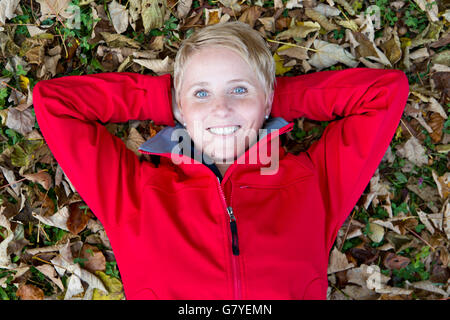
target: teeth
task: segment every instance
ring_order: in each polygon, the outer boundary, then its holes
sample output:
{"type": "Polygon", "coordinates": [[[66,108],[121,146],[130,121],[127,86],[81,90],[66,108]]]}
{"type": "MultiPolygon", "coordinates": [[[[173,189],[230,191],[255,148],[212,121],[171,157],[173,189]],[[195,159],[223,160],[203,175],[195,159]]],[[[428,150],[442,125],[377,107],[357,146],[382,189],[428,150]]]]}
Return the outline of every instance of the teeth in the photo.
{"type": "Polygon", "coordinates": [[[229,126],[231,127],[213,128],[209,128],[209,132],[210,131],[215,134],[222,135],[228,135],[233,133],[240,128],[238,127],[240,126],[229,126]]]}

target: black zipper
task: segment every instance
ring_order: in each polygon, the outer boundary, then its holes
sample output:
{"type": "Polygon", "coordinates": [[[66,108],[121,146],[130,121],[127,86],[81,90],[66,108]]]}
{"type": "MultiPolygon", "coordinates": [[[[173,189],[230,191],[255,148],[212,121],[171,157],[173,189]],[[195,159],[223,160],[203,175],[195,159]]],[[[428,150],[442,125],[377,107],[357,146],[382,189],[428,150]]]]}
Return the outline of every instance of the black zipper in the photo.
{"type": "Polygon", "coordinates": [[[232,251],[235,256],[239,255],[239,248],[238,241],[237,228],[236,219],[233,213],[232,207],[227,207],[227,210],[230,217],[230,228],[232,236],[232,251]]]}

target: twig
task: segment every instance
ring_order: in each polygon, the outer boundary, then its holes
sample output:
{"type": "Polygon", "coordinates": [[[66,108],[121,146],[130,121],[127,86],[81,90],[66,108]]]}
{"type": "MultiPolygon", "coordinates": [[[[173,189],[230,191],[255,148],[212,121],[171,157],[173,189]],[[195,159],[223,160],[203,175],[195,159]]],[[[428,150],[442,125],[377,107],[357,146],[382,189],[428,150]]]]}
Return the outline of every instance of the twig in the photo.
{"type": "MultiPolygon", "coordinates": [[[[23,178],[19,180],[16,180],[12,182],[0,187],[0,189],[1,189],[15,183],[17,183],[27,179],[28,178],[23,178]]],[[[43,169],[38,172],[36,173],[44,172],[42,171],[47,171],[47,169],[43,169]]]]}
{"type": "Polygon", "coordinates": [[[267,41],[277,43],[286,45],[293,46],[305,49],[305,50],[309,50],[314,52],[318,52],[318,50],[310,48],[305,47],[298,45],[290,43],[284,42],[279,41],[266,38],[267,41]]]}
{"type": "Polygon", "coordinates": [[[435,251],[435,248],[429,243],[424,239],[421,237],[416,233],[405,226],[404,228],[410,232],[425,243],[427,245],[434,251],[435,251]]]}
{"type": "Polygon", "coordinates": [[[419,81],[420,79],[420,81],[422,85],[423,87],[424,85],[424,83],[423,83],[421,78],[418,72],[415,73],[417,74],[419,81]]]}
{"type": "Polygon", "coordinates": [[[21,93],[22,92],[17,89],[9,85],[4,81],[1,81],[1,83],[14,90],[21,93]]]}
{"type": "Polygon", "coordinates": [[[62,42],[66,53],[66,60],[68,57],[68,52],[67,48],[65,44],[65,40],[60,31],[59,28],[57,29],[61,37],[62,42]]]}
{"type": "Polygon", "coordinates": [[[356,212],[356,210],[353,210],[353,213],[347,227],[346,232],[343,239],[339,249],[339,251],[341,251],[344,243],[348,234],[349,229],[351,225],[353,218],[356,212]]]}
{"type": "Polygon", "coordinates": [[[36,26],[40,26],[36,24],[21,23],[5,23],[5,25],[25,25],[36,26]]]}
{"type": "Polygon", "coordinates": [[[400,120],[411,135],[411,136],[416,138],[415,135],[413,135],[411,131],[409,129],[407,125],[403,122],[402,117],[400,120]]]}
{"type": "Polygon", "coordinates": [[[56,13],[55,9],[49,4],[48,0],[45,0],[46,3],[52,11],[54,15],[55,15],[57,20],[59,20],[59,21],[63,26],[65,29],[66,27],[65,25],[60,18],[58,13],[56,13]]]}

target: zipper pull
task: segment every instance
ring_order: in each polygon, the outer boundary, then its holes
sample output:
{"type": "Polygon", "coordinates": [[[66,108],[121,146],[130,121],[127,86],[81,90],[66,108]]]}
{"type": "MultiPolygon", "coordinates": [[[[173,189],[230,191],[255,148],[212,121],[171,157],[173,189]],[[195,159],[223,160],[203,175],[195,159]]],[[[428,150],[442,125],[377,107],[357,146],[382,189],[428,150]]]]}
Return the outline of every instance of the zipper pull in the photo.
{"type": "Polygon", "coordinates": [[[233,213],[232,207],[227,207],[227,210],[230,217],[230,226],[232,237],[232,251],[234,255],[239,255],[239,248],[238,241],[237,228],[236,219],[233,213]]]}

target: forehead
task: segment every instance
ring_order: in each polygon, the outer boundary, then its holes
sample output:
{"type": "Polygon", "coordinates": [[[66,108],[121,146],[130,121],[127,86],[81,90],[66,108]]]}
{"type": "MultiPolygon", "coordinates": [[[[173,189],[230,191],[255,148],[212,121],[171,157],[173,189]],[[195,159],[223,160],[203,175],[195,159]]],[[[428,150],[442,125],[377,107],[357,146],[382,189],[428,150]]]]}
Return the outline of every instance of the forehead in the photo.
{"type": "Polygon", "coordinates": [[[184,80],[186,84],[194,82],[215,82],[219,81],[227,82],[233,79],[242,79],[251,82],[256,82],[256,76],[249,64],[236,52],[230,49],[223,47],[206,47],[191,55],[187,61],[184,72],[184,80]]]}

